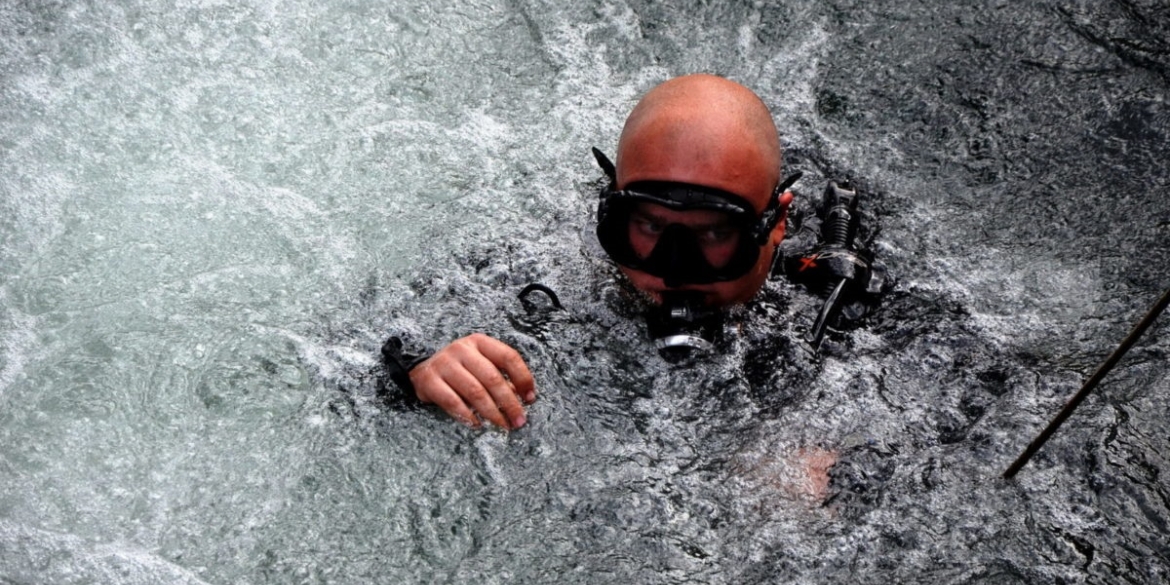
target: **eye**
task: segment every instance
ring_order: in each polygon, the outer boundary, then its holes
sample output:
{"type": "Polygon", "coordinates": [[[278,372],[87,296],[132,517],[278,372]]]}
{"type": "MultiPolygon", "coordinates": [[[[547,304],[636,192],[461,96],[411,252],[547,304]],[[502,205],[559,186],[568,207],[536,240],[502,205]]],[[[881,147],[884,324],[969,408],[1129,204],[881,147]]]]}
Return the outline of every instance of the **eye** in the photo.
{"type": "Polygon", "coordinates": [[[718,227],[704,230],[699,233],[700,241],[705,244],[716,245],[728,243],[734,240],[737,234],[736,230],[729,228],[718,227]]]}
{"type": "Polygon", "coordinates": [[[648,236],[655,236],[660,235],[665,228],[665,224],[654,220],[644,216],[635,216],[631,218],[631,223],[638,232],[648,236]]]}

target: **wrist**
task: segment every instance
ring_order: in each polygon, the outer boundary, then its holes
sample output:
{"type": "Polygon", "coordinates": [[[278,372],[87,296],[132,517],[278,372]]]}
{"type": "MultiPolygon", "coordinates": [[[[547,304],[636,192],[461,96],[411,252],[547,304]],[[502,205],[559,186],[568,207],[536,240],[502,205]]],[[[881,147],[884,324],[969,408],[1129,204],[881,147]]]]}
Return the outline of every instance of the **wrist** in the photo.
{"type": "Polygon", "coordinates": [[[417,356],[404,353],[402,339],[392,335],[383,345],[381,349],[385,370],[388,377],[408,401],[415,401],[419,400],[411,374],[411,370],[431,356],[425,355],[417,356]]]}

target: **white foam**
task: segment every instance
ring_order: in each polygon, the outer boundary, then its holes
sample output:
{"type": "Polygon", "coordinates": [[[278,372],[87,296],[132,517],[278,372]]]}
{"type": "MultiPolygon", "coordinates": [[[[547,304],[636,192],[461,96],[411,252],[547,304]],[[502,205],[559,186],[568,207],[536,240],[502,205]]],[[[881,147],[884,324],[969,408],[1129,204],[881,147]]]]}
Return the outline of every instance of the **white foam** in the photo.
{"type": "Polygon", "coordinates": [[[196,573],[131,543],[94,543],[75,535],[50,531],[0,519],[0,562],[3,578],[19,582],[54,583],[107,583],[113,585],[152,585],[160,583],[207,585],[196,573]]]}
{"type": "MultiPolygon", "coordinates": [[[[0,399],[5,396],[9,387],[21,378],[28,364],[36,362],[44,356],[45,350],[37,341],[37,318],[19,314],[9,309],[10,322],[0,337],[0,346],[3,350],[3,359],[0,369],[0,399]]],[[[0,306],[8,306],[7,294],[4,288],[0,288],[0,306]]]]}

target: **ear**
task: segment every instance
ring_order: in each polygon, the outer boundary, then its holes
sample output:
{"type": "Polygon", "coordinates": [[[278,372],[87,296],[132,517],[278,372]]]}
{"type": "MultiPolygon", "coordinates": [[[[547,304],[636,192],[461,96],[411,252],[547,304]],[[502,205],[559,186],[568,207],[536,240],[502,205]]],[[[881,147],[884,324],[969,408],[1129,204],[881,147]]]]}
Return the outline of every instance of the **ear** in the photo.
{"type": "Polygon", "coordinates": [[[778,246],[784,238],[787,220],[787,215],[789,207],[794,198],[792,191],[785,191],[779,198],[779,205],[781,216],[771,233],[769,238],[772,246],[778,246]]]}

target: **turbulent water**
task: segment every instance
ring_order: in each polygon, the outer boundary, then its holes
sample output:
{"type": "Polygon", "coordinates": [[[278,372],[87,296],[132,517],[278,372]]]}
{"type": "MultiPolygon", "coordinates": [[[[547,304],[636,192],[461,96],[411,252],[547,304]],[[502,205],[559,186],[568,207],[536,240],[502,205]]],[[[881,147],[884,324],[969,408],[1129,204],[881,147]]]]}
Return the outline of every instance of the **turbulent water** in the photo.
{"type": "Polygon", "coordinates": [[[8,2],[0,11],[0,583],[891,583],[1162,583],[1170,579],[1169,317],[1163,317],[1044,450],[1011,482],[998,476],[1170,283],[1170,105],[1170,8],[1159,0],[928,3],[831,1],[658,3],[629,1],[403,2],[121,2],[8,2]],[[731,317],[740,330],[710,362],[667,365],[647,342],[637,303],[589,235],[600,180],[588,147],[612,151],[625,116],[641,94],[665,78],[698,71],[725,75],[755,89],[774,111],[790,170],[804,170],[797,206],[807,211],[828,178],[847,177],[869,188],[868,220],[882,227],[876,250],[899,280],[880,311],[860,328],[832,333],[818,358],[802,345],[820,299],[780,279],[731,317]],[[391,332],[432,347],[473,331],[489,332],[518,347],[530,364],[541,395],[520,432],[471,431],[429,410],[401,409],[386,397],[377,348],[391,332]],[[811,494],[804,465],[824,453],[837,453],[828,497],[811,494]],[[534,280],[556,289],[566,310],[521,304],[515,293],[534,280]]]}

